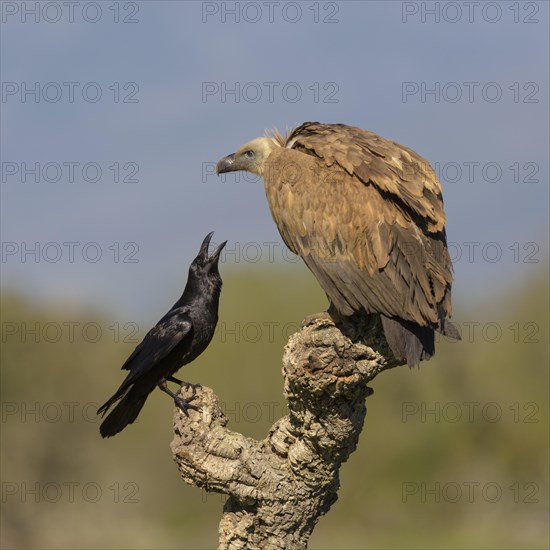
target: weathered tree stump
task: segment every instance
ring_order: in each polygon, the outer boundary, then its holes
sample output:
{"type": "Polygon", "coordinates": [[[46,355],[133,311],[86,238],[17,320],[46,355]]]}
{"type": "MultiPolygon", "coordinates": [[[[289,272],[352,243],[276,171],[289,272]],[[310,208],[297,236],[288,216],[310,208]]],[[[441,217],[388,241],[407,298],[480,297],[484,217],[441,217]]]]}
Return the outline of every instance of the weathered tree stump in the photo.
{"type": "Polygon", "coordinates": [[[361,335],[352,334],[353,341],[325,317],[311,320],[301,331],[289,337],[283,357],[284,393],[288,402],[289,414],[275,422],[264,440],[258,441],[229,430],[217,397],[210,388],[197,386],[197,398],[193,403],[201,408],[200,412],[191,410],[189,419],[177,408],[174,419],[175,435],[171,447],[177,465],[185,482],[203,489],[228,494],[219,528],[219,548],[273,549],[306,547],[310,536],[319,517],[328,511],[337,498],[340,466],[356,448],[366,414],[365,398],[373,392],[367,384],[381,371],[398,365],[387,346],[378,322],[361,335]]]}

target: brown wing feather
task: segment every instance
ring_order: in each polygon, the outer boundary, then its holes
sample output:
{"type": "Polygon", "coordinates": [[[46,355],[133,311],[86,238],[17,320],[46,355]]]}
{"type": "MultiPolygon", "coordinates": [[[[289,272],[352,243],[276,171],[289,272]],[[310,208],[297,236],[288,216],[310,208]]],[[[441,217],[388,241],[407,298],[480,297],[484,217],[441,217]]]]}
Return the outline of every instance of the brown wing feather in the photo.
{"type": "Polygon", "coordinates": [[[357,176],[363,183],[375,185],[385,196],[407,211],[419,225],[431,232],[443,231],[445,223],[445,216],[441,194],[441,187],[433,170],[427,161],[407,147],[379,136],[371,132],[359,128],[338,124],[324,124],[308,122],[295,129],[287,139],[293,149],[302,151],[322,159],[327,166],[331,166],[335,162],[349,174],[357,176]]]}
{"type": "Polygon", "coordinates": [[[369,313],[379,313],[413,322],[421,326],[435,326],[451,313],[450,290],[452,279],[452,268],[445,241],[444,226],[445,221],[439,183],[436,178],[418,181],[418,173],[409,172],[407,181],[399,175],[397,165],[407,162],[416,169],[421,165],[422,158],[404,148],[368,132],[354,128],[309,123],[294,131],[288,139],[293,147],[275,150],[268,159],[269,166],[264,175],[266,193],[272,214],[284,241],[291,250],[302,257],[340,313],[348,315],[362,308],[369,313]]]}

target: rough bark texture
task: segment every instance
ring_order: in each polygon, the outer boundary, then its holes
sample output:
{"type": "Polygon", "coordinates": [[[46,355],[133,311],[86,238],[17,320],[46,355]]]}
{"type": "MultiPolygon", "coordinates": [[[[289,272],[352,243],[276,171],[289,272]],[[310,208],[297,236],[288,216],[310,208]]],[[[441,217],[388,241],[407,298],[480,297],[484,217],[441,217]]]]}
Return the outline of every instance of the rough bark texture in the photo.
{"type": "Polygon", "coordinates": [[[380,371],[397,366],[376,321],[364,334],[354,334],[343,329],[353,340],[348,337],[327,318],[317,318],[309,321],[303,329],[289,338],[283,357],[284,390],[290,413],[273,424],[266,439],[258,441],[229,430],[217,398],[210,388],[197,386],[197,397],[194,403],[201,408],[201,412],[191,411],[189,419],[177,409],[174,418],[175,437],[171,445],[174,458],[184,480],[191,485],[229,495],[219,527],[219,548],[260,549],[304,548],[319,517],[327,512],[336,500],[339,486],[339,469],[356,447],[366,413],[365,398],[373,392],[367,385],[380,371]]]}

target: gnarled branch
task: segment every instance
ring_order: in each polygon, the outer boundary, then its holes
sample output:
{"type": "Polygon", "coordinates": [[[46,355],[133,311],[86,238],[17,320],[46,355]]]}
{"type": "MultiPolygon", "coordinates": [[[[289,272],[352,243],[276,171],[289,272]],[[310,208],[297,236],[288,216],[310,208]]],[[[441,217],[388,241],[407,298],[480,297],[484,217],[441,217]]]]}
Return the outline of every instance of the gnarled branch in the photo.
{"type": "Polygon", "coordinates": [[[362,335],[352,335],[353,341],[327,318],[314,319],[300,331],[289,338],[283,358],[284,391],[290,413],[273,424],[266,439],[258,441],[229,430],[217,397],[210,388],[198,387],[195,404],[201,408],[200,412],[190,411],[189,419],[177,408],[174,419],[175,436],[171,446],[174,458],[184,480],[189,484],[228,495],[219,529],[219,548],[276,549],[305,547],[319,517],[327,512],[336,500],[339,486],[339,469],[356,447],[366,413],[365,398],[373,392],[367,385],[380,371],[398,366],[385,341],[378,322],[362,335]]]}

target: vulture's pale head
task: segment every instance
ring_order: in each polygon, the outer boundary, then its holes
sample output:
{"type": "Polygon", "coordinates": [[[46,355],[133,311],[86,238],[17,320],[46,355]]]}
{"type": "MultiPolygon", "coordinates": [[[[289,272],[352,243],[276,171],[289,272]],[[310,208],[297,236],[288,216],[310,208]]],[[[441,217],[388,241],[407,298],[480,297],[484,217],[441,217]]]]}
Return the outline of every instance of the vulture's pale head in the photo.
{"type": "Polygon", "coordinates": [[[216,171],[218,175],[223,173],[235,171],[247,171],[262,176],[265,170],[268,158],[273,151],[282,146],[278,137],[261,137],[253,140],[240,147],[236,152],[222,158],[217,162],[216,171]]]}

